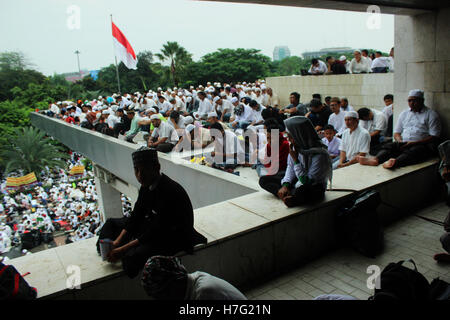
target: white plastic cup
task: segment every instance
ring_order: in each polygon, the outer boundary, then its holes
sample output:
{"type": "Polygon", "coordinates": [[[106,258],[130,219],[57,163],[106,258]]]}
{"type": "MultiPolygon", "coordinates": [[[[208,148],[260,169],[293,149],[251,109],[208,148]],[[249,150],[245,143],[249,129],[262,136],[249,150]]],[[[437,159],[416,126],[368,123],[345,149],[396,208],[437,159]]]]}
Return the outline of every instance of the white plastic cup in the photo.
{"type": "Polygon", "coordinates": [[[113,247],[113,240],[109,239],[101,239],[100,242],[100,253],[103,261],[105,261],[107,260],[107,256],[112,249],[113,247]]]}

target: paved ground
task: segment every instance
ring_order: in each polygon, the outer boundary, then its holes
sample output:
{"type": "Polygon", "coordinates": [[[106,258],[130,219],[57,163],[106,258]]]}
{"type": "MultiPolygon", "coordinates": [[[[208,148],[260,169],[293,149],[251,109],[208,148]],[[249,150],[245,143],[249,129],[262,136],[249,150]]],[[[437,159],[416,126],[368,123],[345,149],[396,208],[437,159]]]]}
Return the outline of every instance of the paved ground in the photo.
{"type": "MultiPolygon", "coordinates": [[[[433,259],[434,253],[443,252],[439,239],[444,228],[413,216],[409,216],[385,228],[385,248],[383,253],[374,259],[367,258],[349,249],[339,249],[297,269],[262,284],[244,292],[249,299],[262,300],[309,300],[321,294],[342,294],[351,295],[360,299],[367,299],[374,291],[367,288],[367,280],[370,275],[366,272],[369,265],[378,265],[382,270],[388,263],[411,258],[415,261],[418,269],[430,281],[437,276],[450,283],[450,264],[438,264],[433,259]]],[[[437,203],[416,213],[442,222],[450,209],[443,203],[437,203]]]]}

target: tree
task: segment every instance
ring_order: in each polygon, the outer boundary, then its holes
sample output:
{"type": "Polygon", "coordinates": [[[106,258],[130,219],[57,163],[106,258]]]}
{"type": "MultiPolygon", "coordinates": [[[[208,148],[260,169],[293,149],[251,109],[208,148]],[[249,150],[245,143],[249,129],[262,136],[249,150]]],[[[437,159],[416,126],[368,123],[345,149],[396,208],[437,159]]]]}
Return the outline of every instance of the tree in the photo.
{"type": "Polygon", "coordinates": [[[167,44],[164,44],[161,53],[155,55],[162,61],[170,60],[170,72],[172,76],[172,79],[175,85],[178,86],[180,80],[179,76],[183,71],[188,64],[192,62],[192,54],[188,53],[185,48],[181,47],[177,42],[172,42],[168,41],[167,44]]]}
{"type": "Polygon", "coordinates": [[[7,143],[1,153],[1,161],[5,168],[5,173],[22,170],[26,174],[33,172],[38,176],[45,167],[56,167],[54,166],[64,167],[66,162],[61,159],[68,159],[70,155],[62,152],[63,148],[55,144],[50,138],[46,137],[44,132],[32,127],[18,129],[14,130],[14,134],[10,135],[7,139],[7,143]]]}
{"type": "Polygon", "coordinates": [[[284,76],[288,76],[296,74],[300,74],[300,70],[305,68],[302,66],[304,66],[303,59],[297,56],[293,56],[285,58],[279,62],[278,67],[278,71],[279,75],[284,76]]]}
{"type": "Polygon", "coordinates": [[[0,70],[22,70],[29,69],[33,66],[34,66],[22,52],[4,52],[0,53],[0,70]]]}
{"type": "Polygon", "coordinates": [[[190,64],[187,68],[185,78],[189,79],[197,84],[204,83],[208,81],[228,82],[234,82],[243,81],[252,82],[259,78],[263,78],[269,74],[269,66],[271,62],[269,57],[259,53],[261,50],[253,49],[240,49],[221,49],[203,56],[199,62],[190,64]]]}

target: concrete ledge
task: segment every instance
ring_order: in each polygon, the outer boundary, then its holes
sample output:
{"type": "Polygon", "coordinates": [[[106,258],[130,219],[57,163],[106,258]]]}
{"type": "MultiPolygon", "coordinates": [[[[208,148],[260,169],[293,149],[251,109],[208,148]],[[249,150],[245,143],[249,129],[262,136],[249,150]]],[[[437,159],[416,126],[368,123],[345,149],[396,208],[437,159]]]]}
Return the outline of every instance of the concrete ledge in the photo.
{"type": "MultiPolygon", "coordinates": [[[[282,202],[266,192],[258,192],[194,210],[195,228],[208,238],[209,244],[196,247],[194,255],[180,255],[181,259],[189,271],[202,270],[223,278],[235,285],[240,286],[246,285],[313,259],[336,247],[334,223],[335,210],[353,193],[349,192],[328,191],[324,201],[312,206],[286,208],[282,202]]],[[[64,299],[148,299],[140,286],[139,277],[130,280],[123,274],[120,263],[110,264],[101,260],[96,251],[95,245],[96,237],[86,240],[11,260],[12,264],[22,273],[31,272],[25,279],[39,290],[39,298],[64,299]],[[81,290],[68,290],[65,283],[74,276],[68,268],[72,265],[80,266],[81,290]]],[[[381,194],[383,201],[408,211],[419,206],[432,196],[437,184],[437,160],[431,160],[421,164],[392,171],[386,170],[381,167],[364,167],[359,164],[335,171],[334,182],[335,186],[358,190],[377,189],[381,194]]],[[[389,212],[390,207],[381,206],[378,211],[383,222],[388,223],[394,218],[396,212],[389,212]]]]}

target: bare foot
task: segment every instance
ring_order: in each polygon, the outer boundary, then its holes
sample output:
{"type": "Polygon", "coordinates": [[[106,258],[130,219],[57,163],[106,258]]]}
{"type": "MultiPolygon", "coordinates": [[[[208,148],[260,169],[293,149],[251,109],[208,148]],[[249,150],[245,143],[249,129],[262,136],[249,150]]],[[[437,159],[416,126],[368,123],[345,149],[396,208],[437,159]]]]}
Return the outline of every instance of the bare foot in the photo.
{"type": "Polygon", "coordinates": [[[361,165],[377,166],[379,163],[377,158],[369,158],[361,156],[357,156],[357,158],[356,158],[361,165]]]}
{"type": "Polygon", "coordinates": [[[395,167],[396,159],[394,158],[392,158],[390,159],[384,163],[383,164],[383,168],[388,169],[393,169],[394,165],[395,167]]]}

